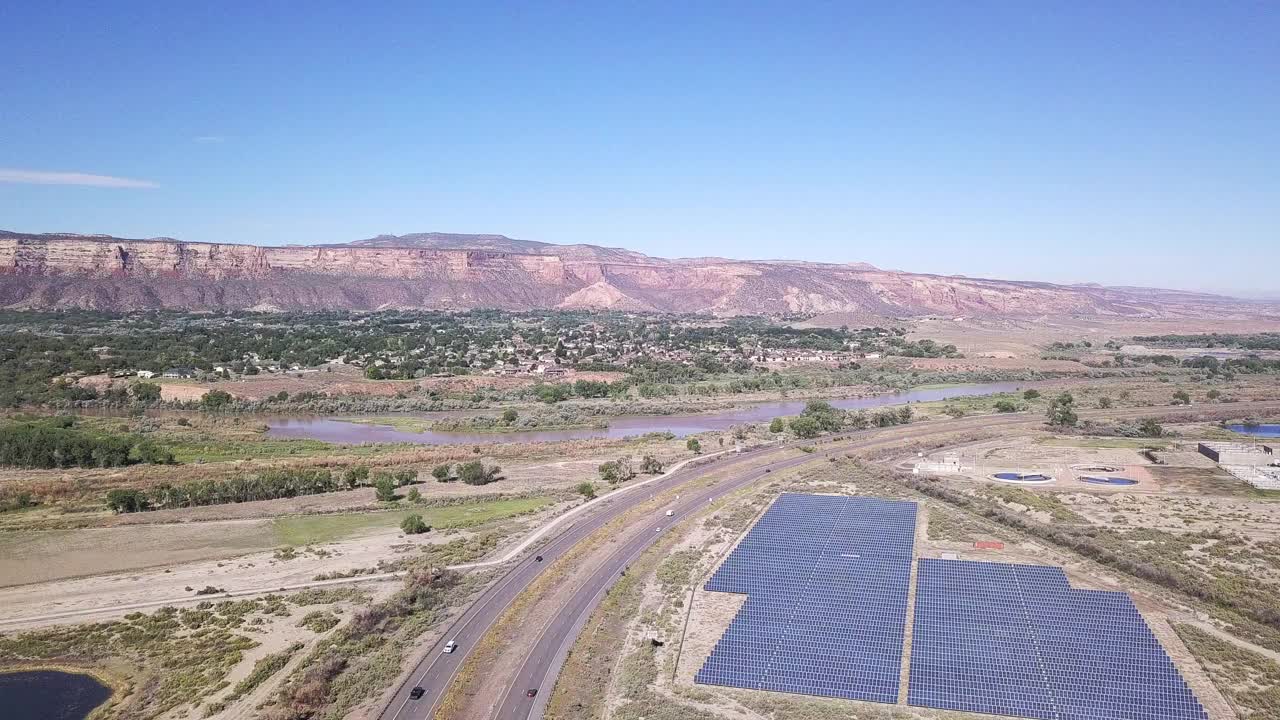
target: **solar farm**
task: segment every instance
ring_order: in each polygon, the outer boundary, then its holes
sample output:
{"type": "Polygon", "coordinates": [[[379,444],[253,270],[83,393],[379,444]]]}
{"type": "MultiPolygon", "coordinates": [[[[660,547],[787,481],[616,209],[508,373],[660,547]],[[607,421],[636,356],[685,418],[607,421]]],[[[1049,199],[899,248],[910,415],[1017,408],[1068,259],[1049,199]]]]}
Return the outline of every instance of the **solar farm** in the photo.
{"type": "Polygon", "coordinates": [[[1126,593],[1072,588],[1061,568],[961,560],[921,559],[917,565],[911,643],[904,642],[911,592],[917,507],[915,503],[872,498],[785,493],[774,502],[705,584],[706,591],[745,594],[747,599],[693,679],[700,684],[887,703],[905,702],[916,707],[1052,720],[1205,719],[1207,715],[1126,593]]]}

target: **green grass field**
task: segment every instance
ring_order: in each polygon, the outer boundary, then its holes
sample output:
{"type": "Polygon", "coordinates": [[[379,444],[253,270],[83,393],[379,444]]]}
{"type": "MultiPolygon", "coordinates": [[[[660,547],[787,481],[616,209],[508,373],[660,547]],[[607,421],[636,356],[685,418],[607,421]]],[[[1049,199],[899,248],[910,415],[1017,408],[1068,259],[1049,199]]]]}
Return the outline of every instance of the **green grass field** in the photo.
{"type": "Polygon", "coordinates": [[[520,498],[438,507],[408,507],[394,510],[364,513],[286,517],[274,520],[273,529],[279,543],[295,547],[333,541],[361,534],[398,527],[405,517],[412,514],[421,515],[426,523],[434,529],[464,528],[536,511],[553,502],[553,497],[520,498]]]}
{"type": "Polygon", "coordinates": [[[343,422],[365,425],[372,425],[389,426],[403,432],[423,433],[430,430],[435,421],[424,418],[408,416],[377,416],[375,417],[341,417],[333,419],[343,422]]]}

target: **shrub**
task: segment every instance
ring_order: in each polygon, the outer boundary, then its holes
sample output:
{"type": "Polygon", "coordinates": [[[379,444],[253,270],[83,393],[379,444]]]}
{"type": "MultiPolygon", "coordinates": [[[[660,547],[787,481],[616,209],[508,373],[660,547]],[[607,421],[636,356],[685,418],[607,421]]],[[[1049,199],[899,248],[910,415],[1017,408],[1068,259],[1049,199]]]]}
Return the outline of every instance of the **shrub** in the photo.
{"type": "Polygon", "coordinates": [[[587,482],[582,482],[575,488],[578,493],[588,500],[594,499],[596,496],[596,490],[594,484],[587,482]]]}
{"type": "Polygon", "coordinates": [[[1162,426],[1156,418],[1145,418],[1140,421],[1139,428],[1139,433],[1145,437],[1156,438],[1164,436],[1164,430],[1162,426]]]}
{"type": "Polygon", "coordinates": [[[201,407],[207,409],[219,409],[231,404],[234,400],[233,396],[226,392],[221,390],[214,389],[209,391],[201,398],[200,403],[201,407]]]}
{"type": "Polygon", "coordinates": [[[817,437],[821,432],[821,427],[816,420],[810,417],[804,415],[794,418],[790,422],[790,429],[797,437],[807,439],[817,437]]]}
{"type": "Polygon", "coordinates": [[[421,515],[413,514],[406,517],[402,522],[400,527],[403,532],[408,535],[420,534],[428,532],[431,528],[424,521],[421,515]]]}
{"type": "Polygon", "coordinates": [[[784,421],[780,418],[774,418],[769,425],[769,431],[772,433],[782,433],[785,429],[784,421]]]}
{"type": "Polygon", "coordinates": [[[614,485],[634,478],[636,474],[629,459],[625,458],[606,462],[600,465],[598,469],[601,479],[611,485],[614,485]]]}
{"type": "Polygon", "coordinates": [[[702,449],[700,441],[696,438],[689,438],[686,443],[686,449],[696,454],[701,454],[702,449]]]}
{"type": "Polygon", "coordinates": [[[1012,413],[1018,410],[1016,403],[1011,400],[1006,399],[1002,399],[994,402],[994,408],[997,412],[1004,413],[1012,413]]]}
{"type": "Polygon", "coordinates": [[[143,403],[152,403],[161,400],[161,386],[155,383],[139,382],[132,386],[132,394],[137,401],[143,403]]]}
{"type": "Polygon", "coordinates": [[[1063,392],[1051,401],[1046,412],[1048,423],[1053,426],[1066,427],[1074,427],[1079,420],[1074,408],[1074,397],[1068,392],[1063,392]]]}
{"type": "Polygon", "coordinates": [[[459,464],[458,477],[463,483],[471,485],[485,485],[500,480],[500,467],[496,465],[487,466],[480,460],[474,460],[460,465],[459,464]]]}
{"type": "Polygon", "coordinates": [[[143,492],[138,490],[120,489],[108,491],[107,498],[107,504],[110,509],[118,513],[140,512],[149,509],[149,505],[143,492]]]}
{"type": "Polygon", "coordinates": [[[369,476],[369,467],[362,465],[347,468],[343,474],[343,480],[347,487],[353,489],[366,481],[369,476]]]}
{"type": "Polygon", "coordinates": [[[375,476],[374,485],[376,499],[381,502],[390,502],[396,500],[395,485],[394,479],[388,474],[383,473],[379,476],[375,476]]]}
{"type": "Polygon", "coordinates": [[[431,474],[440,482],[450,482],[456,479],[452,474],[451,465],[446,463],[439,465],[432,469],[431,474]]]}

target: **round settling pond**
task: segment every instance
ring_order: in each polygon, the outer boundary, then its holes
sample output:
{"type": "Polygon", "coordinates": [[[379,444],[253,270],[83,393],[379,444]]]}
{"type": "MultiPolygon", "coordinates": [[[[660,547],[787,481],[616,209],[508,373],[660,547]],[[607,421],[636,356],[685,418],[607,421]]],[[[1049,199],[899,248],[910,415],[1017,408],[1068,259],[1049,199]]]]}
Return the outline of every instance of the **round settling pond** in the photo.
{"type": "Polygon", "coordinates": [[[1097,474],[1103,474],[1120,472],[1123,468],[1107,465],[1097,465],[1086,464],[1082,465],[1073,465],[1072,469],[1078,472],[1097,474]]]}
{"type": "Polygon", "coordinates": [[[1038,483],[1048,483],[1053,481],[1054,477],[1039,473],[1028,473],[1002,472],[993,474],[991,478],[1004,482],[1027,483],[1033,484],[1038,483]]]}
{"type": "Polygon", "coordinates": [[[1138,484],[1137,480],[1122,477],[1108,476],[1082,476],[1080,480],[1087,483],[1117,486],[1128,486],[1138,484]]]}
{"type": "Polygon", "coordinates": [[[7,720],[82,720],[111,696],[111,690],[89,675],[56,671],[39,670],[0,674],[0,707],[4,708],[3,717],[7,720]]]}

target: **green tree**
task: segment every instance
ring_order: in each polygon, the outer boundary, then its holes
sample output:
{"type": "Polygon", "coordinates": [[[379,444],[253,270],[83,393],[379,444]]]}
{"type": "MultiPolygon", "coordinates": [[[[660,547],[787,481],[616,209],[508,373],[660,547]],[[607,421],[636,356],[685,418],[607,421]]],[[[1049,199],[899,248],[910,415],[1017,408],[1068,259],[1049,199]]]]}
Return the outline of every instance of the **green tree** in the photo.
{"type": "Polygon", "coordinates": [[[785,424],[782,418],[774,418],[769,425],[769,431],[776,434],[785,431],[785,424]]]}
{"type": "Polygon", "coordinates": [[[1046,412],[1048,423],[1053,426],[1064,427],[1074,427],[1078,422],[1078,416],[1075,410],[1074,397],[1068,392],[1063,392],[1051,400],[1046,412]]]}
{"type": "Polygon", "coordinates": [[[802,417],[810,418],[818,424],[820,430],[829,432],[838,430],[842,427],[844,422],[843,413],[824,401],[815,400],[809,402],[801,413],[802,417]]]}
{"type": "Polygon", "coordinates": [[[362,465],[349,467],[345,470],[342,477],[344,482],[348,488],[353,489],[364,483],[369,478],[369,467],[362,465]]]}
{"type": "Polygon", "coordinates": [[[689,438],[686,443],[686,449],[696,454],[701,454],[702,448],[700,441],[696,438],[689,438]]]}
{"type": "Polygon", "coordinates": [[[206,409],[219,409],[232,403],[234,399],[229,393],[221,390],[214,389],[205,393],[200,402],[201,406],[206,409]]]}
{"type": "Polygon", "coordinates": [[[1210,389],[1206,394],[1207,399],[1214,401],[1218,400],[1222,395],[1220,391],[1216,389],[1210,389]]]}
{"type": "Polygon", "coordinates": [[[410,488],[406,496],[407,500],[414,503],[421,501],[421,495],[419,490],[416,486],[412,488],[410,488]]]}
{"type": "Polygon", "coordinates": [[[389,502],[397,500],[395,489],[395,480],[388,474],[384,473],[375,474],[374,485],[376,499],[381,502],[389,502]]]}
{"type": "Polygon", "coordinates": [[[597,495],[595,485],[589,482],[582,482],[576,486],[576,491],[586,499],[589,500],[594,499],[597,495]]]}
{"type": "Polygon", "coordinates": [[[169,450],[159,446],[149,440],[142,440],[135,445],[133,451],[133,457],[138,462],[144,464],[173,464],[175,460],[173,453],[169,450]]]}
{"type": "Polygon", "coordinates": [[[802,415],[794,418],[790,421],[790,429],[798,438],[808,439],[817,437],[821,432],[821,427],[817,420],[809,416],[802,415]]]}
{"type": "Polygon", "coordinates": [[[509,425],[515,422],[518,418],[518,414],[516,410],[512,409],[506,409],[502,415],[502,420],[504,423],[509,425]]]}
{"type": "Polygon", "coordinates": [[[1103,396],[1098,399],[1098,407],[1101,409],[1110,409],[1113,405],[1112,401],[1108,396],[1103,396]]]}
{"type": "Polygon", "coordinates": [[[487,466],[480,460],[474,460],[460,465],[459,464],[458,477],[463,483],[471,485],[485,485],[500,480],[500,469],[497,465],[487,466]]]}
{"type": "Polygon", "coordinates": [[[1172,404],[1177,405],[1191,405],[1191,400],[1190,396],[1185,390],[1179,389],[1172,394],[1173,401],[1172,404]]]}
{"type": "Polygon", "coordinates": [[[662,474],[664,468],[663,463],[654,457],[649,455],[643,457],[640,468],[641,473],[652,475],[662,474]]]}
{"type": "Polygon", "coordinates": [[[134,397],[138,402],[145,403],[151,403],[158,402],[161,398],[161,389],[160,384],[144,382],[138,382],[132,386],[131,390],[134,397]]]}
{"type": "Polygon", "coordinates": [[[1156,418],[1145,418],[1141,420],[1138,428],[1141,435],[1145,437],[1156,438],[1164,436],[1164,430],[1162,426],[1156,418]]]}
{"type": "Polygon", "coordinates": [[[605,462],[598,467],[598,471],[602,480],[612,485],[629,480],[635,477],[635,470],[632,468],[630,460],[626,458],[621,458],[616,460],[605,462]]]}
{"type": "Polygon", "coordinates": [[[1008,399],[999,399],[994,404],[994,408],[997,412],[1004,413],[1012,413],[1018,410],[1017,404],[1013,401],[1008,399]]]}
{"type": "Polygon", "coordinates": [[[1027,401],[1031,401],[1040,398],[1041,394],[1038,390],[1034,389],[1029,389],[1023,392],[1023,399],[1027,401]]]}
{"type": "Polygon", "coordinates": [[[421,534],[430,531],[431,527],[425,523],[421,515],[416,514],[412,514],[404,518],[400,526],[403,532],[407,535],[421,534]]]}
{"type": "Polygon", "coordinates": [[[449,463],[438,465],[432,469],[431,474],[440,482],[449,482],[455,479],[452,475],[452,467],[449,463]]]}
{"type": "Polygon", "coordinates": [[[116,489],[108,492],[107,497],[107,504],[110,509],[118,513],[140,512],[149,509],[145,494],[138,490],[124,489],[116,489]]]}

